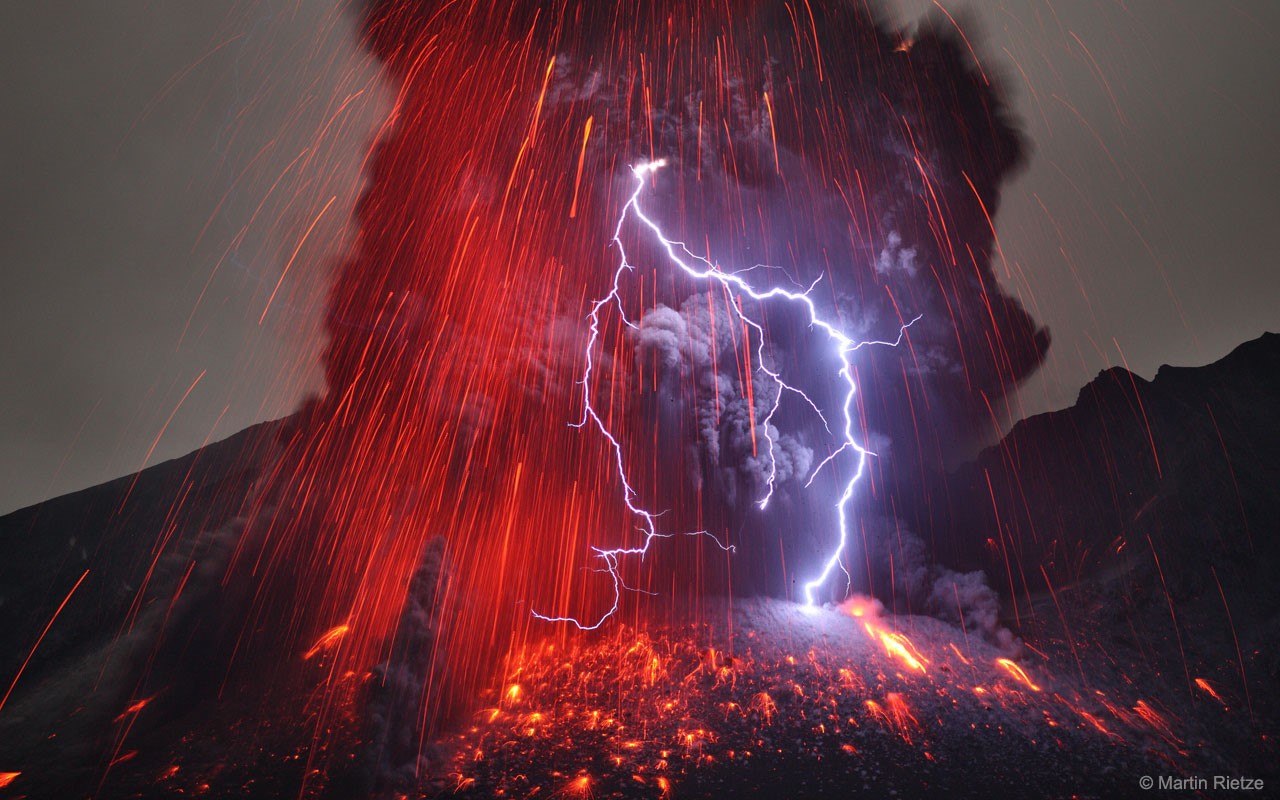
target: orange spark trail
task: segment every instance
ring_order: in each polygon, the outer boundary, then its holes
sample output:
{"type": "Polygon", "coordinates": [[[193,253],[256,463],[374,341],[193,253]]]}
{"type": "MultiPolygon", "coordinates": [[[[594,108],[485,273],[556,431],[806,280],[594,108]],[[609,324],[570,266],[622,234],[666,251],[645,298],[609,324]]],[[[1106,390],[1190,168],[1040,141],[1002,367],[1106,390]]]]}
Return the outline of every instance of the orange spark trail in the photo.
{"type": "Polygon", "coordinates": [[[296,258],[310,236],[323,217],[338,198],[334,194],[315,217],[306,231],[298,242],[281,272],[280,276],[272,290],[259,319],[259,326],[264,322],[268,313],[296,258]]]}
{"type": "Polygon", "coordinates": [[[577,217],[577,212],[579,193],[581,181],[587,148],[590,137],[594,117],[589,116],[584,126],[582,145],[579,155],[575,180],[574,185],[574,191],[569,216],[571,219],[577,217]]]}
{"type": "Polygon", "coordinates": [[[10,684],[4,695],[0,700],[0,711],[4,707],[27,666],[52,626],[56,620],[89,573],[87,568],[64,598],[36,640],[10,684]]]}
{"type": "Polygon", "coordinates": [[[1249,692],[1248,682],[1245,670],[1245,664],[1231,613],[1220,581],[1214,566],[1210,564],[1210,569],[1212,574],[1225,610],[1237,657],[1237,661],[1242,682],[1242,686],[1251,718],[1253,717],[1253,709],[1249,692]]]}
{"type": "Polygon", "coordinates": [[[320,652],[328,649],[335,645],[339,640],[347,634],[350,629],[348,625],[344,624],[340,624],[332,628],[321,636],[310,649],[305,652],[302,657],[303,660],[308,660],[312,658],[320,652]]]}
{"type": "Polygon", "coordinates": [[[1030,689],[1035,692],[1041,692],[1041,687],[1034,683],[1027,674],[1018,664],[1007,658],[1000,658],[995,662],[1004,669],[1011,675],[1030,689]]]}

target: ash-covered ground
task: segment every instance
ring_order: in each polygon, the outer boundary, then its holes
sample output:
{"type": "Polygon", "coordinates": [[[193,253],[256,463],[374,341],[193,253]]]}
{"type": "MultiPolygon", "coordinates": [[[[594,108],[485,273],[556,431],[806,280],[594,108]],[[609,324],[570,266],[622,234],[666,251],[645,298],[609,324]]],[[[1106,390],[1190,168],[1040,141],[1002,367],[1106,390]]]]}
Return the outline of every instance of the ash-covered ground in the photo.
{"type": "MultiPolygon", "coordinates": [[[[1271,698],[1255,698],[1252,717],[1237,689],[1216,675],[1190,693],[1177,676],[1154,674],[1086,642],[1036,641],[1009,652],[933,618],[885,615],[869,600],[816,610],[769,599],[704,605],[699,623],[670,622],[637,629],[621,622],[593,632],[553,637],[524,651],[479,702],[473,715],[424,751],[416,769],[374,776],[367,771],[369,740],[348,739],[346,753],[307,754],[308,730],[266,724],[247,731],[213,717],[188,736],[159,741],[116,767],[101,797],[205,796],[254,798],[298,794],[309,770],[307,795],[327,797],[767,797],[1120,797],[1140,794],[1142,777],[1248,776],[1277,786],[1271,698]]],[[[348,677],[353,709],[376,675],[348,677]]],[[[325,674],[323,654],[316,662],[317,678],[325,674]]],[[[1199,796],[1240,796],[1210,790],[1199,796]]]]}

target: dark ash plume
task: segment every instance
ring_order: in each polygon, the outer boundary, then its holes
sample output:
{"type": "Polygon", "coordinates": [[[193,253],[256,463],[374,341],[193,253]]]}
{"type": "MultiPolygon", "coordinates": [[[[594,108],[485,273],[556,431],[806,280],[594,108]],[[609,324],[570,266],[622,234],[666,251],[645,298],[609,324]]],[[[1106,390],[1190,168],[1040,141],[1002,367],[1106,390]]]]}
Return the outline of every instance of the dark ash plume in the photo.
{"type": "MultiPolygon", "coordinates": [[[[975,620],[976,627],[995,630],[998,606],[976,576],[934,568],[928,523],[931,499],[911,490],[991,436],[991,414],[1043,361],[1050,337],[1000,281],[1008,279],[993,229],[1002,186],[1022,164],[1027,150],[990,63],[978,62],[950,19],[930,17],[911,32],[893,31],[861,3],[804,4],[803,20],[794,4],[604,3],[386,2],[367,5],[365,31],[371,48],[405,84],[400,122],[372,162],[371,188],[360,213],[364,250],[336,276],[326,365],[330,396],[344,418],[401,420],[433,430],[455,425],[451,467],[426,479],[465,482],[468,502],[510,477],[511,442],[519,439],[525,470],[599,487],[615,480],[611,474],[571,475],[581,438],[566,444],[565,425],[576,421],[584,308],[565,299],[600,297],[617,262],[609,240],[635,164],[666,158],[646,193],[646,208],[667,233],[727,270],[751,269],[761,285],[811,286],[822,314],[856,340],[893,340],[907,320],[921,316],[898,347],[867,347],[855,359],[859,437],[875,452],[856,498],[853,540],[844,563],[852,589],[873,589],[890,602],[975,620]],[[456,64],[516,51],[537,85],[493,95],[483,68],[465,74],[496,108],[475,142],[454,143],[456,120],[438,120],[430,55],[445,46],[456,64]],[[463,228],[481,219],[495,254],[483,262],[495,296],[518,311],[509,317],[459,297],[437,229],[463,228]],[[440,371],[456,384],[477,387],[460,411],[443,400],[423,412],[411,400],[419,394],[435,398],[440,371]],[[532,201],[515,214],[503,198],[519,164],[532,201]],[[519,143],[536,105],[538,155],[519,143]],[[337,321],[391,319],[409,322],[366,331],[337,321]],[[573,288],[554,296],[540,290],[551,284],[573,288]],[[558,315],[549,332],[535,317],[558,315]]],[[[638,230],[622,234],[636,272],[621,301],[639,328],[610,325],[598,351],[617,404],[608,411],[628,429],[626,456],[644,468],[637,488],[671,530],[706,528],[737,546],[731,575],[712,576],[702,587],[797,598],[796,581],[814,572],[835,542],[833,501],[854,465],[840,458],[811,482],[813,467],[832,453],[833,439],[809,406],[785,396],[768,429],[763,420],[778,391],[745,356],[759,343],[729,325],[728,299],[693,281],[657,280],[664,255],[638,230]],[[755,507],[767,476],[760,442],[776,441],[775,499],[764,512],[755,507]]],[[[840,388],[831,386],[831,345],[784,307],[753,308],[769,333],[764,358],[832,418],[839,414],[840,388]]],[[[696,544],[680,540],[646,561],[646,570],[682,561],[696,544]]],[[[485,523],[447,534],[475,553],[494,531],[485,523]]],[[[847,588],[834,578],[824,599],[839,599],[847,588]]],[[[442,95],[470,96],[467,85],[442,95]]],[[[459,564],[460,580],[476,565],[459,564]]]]}

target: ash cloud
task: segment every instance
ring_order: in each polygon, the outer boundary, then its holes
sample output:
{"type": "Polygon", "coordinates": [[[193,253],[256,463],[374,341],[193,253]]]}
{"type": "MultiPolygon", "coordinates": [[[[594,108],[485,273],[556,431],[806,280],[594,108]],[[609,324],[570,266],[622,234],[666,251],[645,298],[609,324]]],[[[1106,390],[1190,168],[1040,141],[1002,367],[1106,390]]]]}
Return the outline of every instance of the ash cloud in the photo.
{"type": "Polygon", "coordinates": [[[960,572],[932,560],[924,540],[899,519],[880,517],[862,522],[867,535],[870,590],[891,602],[896,613],[923,613],[953,623],[971,635],[979,635],[1011,656],[1018,654],[1022,642],[1001,622],[1001,605],[998,593],[991,587],[983,570],[960,572]]]}
{"type": "MultiPolygon", "coordinates": [[[[802,21],[794,4],[758,4],[740,13],[697,3],[436,3],[370,2],[364,25],[369,46],[405,84],[397,127],[370,160],[370,186],[359,211],[362,247],[335,277],[328,312],[327,411],[341,418],[397,420],[403,407],[454,428],[457,465],[430,479],[466,483],[474,498],[504,478],[507,431],[520,431],[529,469],[565,469],[562,441],[581,367],[585,304],[567,300],[600,296],[617,261],[609,242],[620,199],[631,191],[628,165],[667,158],[644,200],[663,229],[727,270],[751,269],[762,285],[812,286],[820,311],[855,339],[892,340],[905,321],[922,314],[901,348],[864,348],[856,360],[861,437],[877,451],[856,498],[856,531],[844,565],[851,589],[870,589],[894,605],[954,618],[1000,642],[999,601],[979,573],[956,573],[935,564],[928,543],[902,523],[904,491],[984,439],[989,410],[1040,365],[1049,336],[999,283],[993,223],[1002,183],[1021,165],[1026,149],[995,82],[948,23],[928,19],[908,37],[854,4],[806,4],[802,21]],[[441,143],[460,129],[433,116],[430,58],[480,58],[529,47],[531,65],[555,56],[547,87],[529,85],[527,106],[540,114],[535,202],[521,207],[541,228],[526,232],[503,204],[524,150],[524,102],[495,102],[480,62],[460,79],[476,81],[476,101],[496,106],[478,120],[474,146],[441,143]],[[534,239],[535,250],[495,245],[479,253],[513,261],[496,270],[514,313],[486,329],[497,309],[474,309],[444,287],[447,253],[431,236],[467,220],[472,211],[499,235],[534,239]],[[432,379],[427,353],[445,353],[452,381],[475,387],[460,410],[413,401],[432,379]],[[480,44],[432,51],[443,40],[480,44]],[[567,176],[582,174],[581,196],[567,176]],[[554,282],[564,295],[540,290],[554,282]]],[[[599,364],[632,402],[618,412],[639,430],[659,431],[649,463],[670,463],[698,505],[662,519],[678,531],[683,513],[736,545],[731,582],[735,592],[797,597],[796,578],[812,572],[833,546],[835,498],[853,466],[838,459],[806,488],[814,468],[837,444],[814,413],[739,358],[759,344],[730,326],[726,299],[698,284],[652,281],[622,299],[639,325],[629,336],[636,372],[602,367],[625,348],[602,347],[599,364]],[[760,442],[775,440],[775,498],[763,512],[756,508],[771,473],[760,442]],[[781,398],[771,429],[762,421],[781,398]]],[[[477,625],[474,616],[434,621],[428,599],[442,567],[429,550],[415,574],[393,661],[381,667],[370,702],[362,790],[395,792],[424,767],[423,721],[431,716],[432,665],[450,660],[436,639],[440,626],[477,625]]],[[[764,358],[833,418],[841,408],[830,343],[794,313],[770,304],[751,310],[769,332],[764,358]]],[[[637,231],[626,232],[626,246],[639,272],[652,270],[663,256],[637,231]]],[[[484,528],[448,533],[459,538],[495,535],[484,528]]],[[[846,589],[836,576],[825,599],[839,599],[846,589]]]]}
{"type": "Polygon", "coordinates": [[[331,797],[403,797],[421,784],[422,777],[445,759],[440,748],[424,740],[421,734],[424,719],[434,712],[424,708],[424,693],[433,680],[432,672],[443,669],[443,660],[436,651],[440,625],[437,608],[441,582],[446,579],[444,565],[445,540],[436,536],[427,543],[410,584],[407,601],[388,660],[373,669],[365,712],[366,744],[353,770],[337,777],[329,792],[331,797]]]}
{"type": "MultiPolygon", "coordinates": [[[[1027,146],[1007,109],[990,64],[978,66],[948,20],[926,18],[912,34],[892,32],[847,7],[818,12],[824,75],[777,55],[716,88],[725,96],[722,130],[710,136],[696,123],[709,91],[674,97],[657,117],[658,132],[628,130],[636,163],[650,151],[673,161],[645,196],[646,208],[673,237],[692,243],[725,270],[751,269],[755,285],[817,286],[813,294],[821,312],[858,340],[892,340],[906,320],[922,315],[899,348],[867,347],[856,358],[863,440],[879,455],[860,491],[856,512],[867,520],[867,583],[887,568],[891,542],[876,540],[885,530],[901,528],[905,492],[961,459],[994,434],[990,420],[1010,390],[1040,367],[1049,344],[1049,335],[1001,285],[993,226],[1001,186],[1023,163],[1027,146]],[[830,109],[832,84],[843,89],[844,132],[834,132],[801,116],[830,109]]],[[[692,284],[692,294],[646,310],[633,340],[658,367],[658,392],[698,423],[691,479],[712,482],[735,527],[749,540],[783,529],[794,563],[814,563],[831,536],[833,517],[828,500],[838,491],[837,470],[804,489],[811,467],[830,454],[833,439],[809,410],[786,399],[768,433],[778,442],[777,510],[759,514],[749,502],[762,496],[767,464],[751,441],[750,411],[754,410],[757,444],[766,432],[760,421],[773,401],[771,382],[756,371],[754,409],[749,408],[722,304],[720,327],[713,325],[707,296],[692,284]]],[[[958,607],[999,640],[997,599],[978,577],[934,567],[926,541],[913,535],[894,565],[918,578],[896,590],[943,615],[958,607]]],[[[838,415],[839,396],[829,392],[835,370],[820,356],[831,348],[773,304],[753,311],[771,330],[766,356],[787,381],[807,391],[828,415],[838,415]]],[[[609,107],[627,106],[588,60],[559,61],[558,96],[609,107]]],[[[628,249],[639,248],[652,264],[662,257],[629,240],[628,249]]]]}
{"type": "MultiPolygon", "coordinates": [[[[584,144],[583,218],[596,219],[596,240],[567,256],[592,258],[601,277],[617,265],[607,241],[619,200],[630,191],[628,166],[664,156],[670,163],[646,192],[645,205],[666,232],[727,270],[753,269],[759,285],[812,286],[820,311],[856,340],[892,340],[905,322],[921,314],[900,347],[867,347],[856,356],[859,437],[876,453],[854,503],[861,531],[846,564],[854,588],[901,591],[914,607],[945,615],[953,608],[999,639],[997,600],[974,573],[955,574],[933,564],[931,542],[904,529],[927,531],[929,498],[918,489],[994,435],[991,422],[1011,391],[1041,366],[1050,335],[1000,283],[1006,275],[993,230],[1003,185],[1024,163],[1028,146],[1006,104],[993,63],[974,61],[974,24],[961,19],[969,43],[942,14],[926,18],[912,31],[893,30],[864,5],[815,3],[798,22],[789,4],[764,4],[731,16],[672,1],[632,8],[529,4],[467,11],[458,34],[537,42],[556,57],[543,108],[544,129],[576,130],[591,116],[598,132],[584,144]],[[891,570],[912,577],[892,586],[876,577],[891,570]],[[722,53],[702,60],[689,53],[722,53]]],[[[639,323],[629,343],[652,376],[621,376],[626,391],[646,395],[634,408],[650,428],[659,425],[661,452],[682,457],[682,474],[697,492],[711,526],[734,531],[740,559],[761,567],[734,566],[747,592],[794,595],[795,575],[778,575],[779,537],[787,563],[804,573],[830,548],[834,523],[831,502],[852,465],[838,461],[805,489],[813,467],[832,452],[833,440],[811,409],[785,397],[769,431],[761,423],[777,389],[757,371],[750,400],[735,352],[748,349],[712,317],[721,298],[692,282],[627,299],[639,323]],[[769,474],[759,446],[766,433],[776,441],[775,500],[764,513],[754,508],[769,474]]],[[[782,308],[755,308],[770,333],[766,358],[831,416],[840,413],[827,344],[782,308]]],[[[371,47],[396,70],[409,71],[415,32],[442,9],[435,4],[372,3],[366,17],[371,47]]],[[[534,393],[559,410],[578,376],[563,364],[529,352],[512,355],[536,366],[534,393]]],[[[626,244],[634,262],[647,270],[663,258],[638,232],[628,232],[626,244]]],[[[477,186],[497,186],[505,177],[467,172],[477,186]]],[[[568,309],[562,330],[582,332],[568,309]]]]}
{"type": "Polygon", "coordinates": [[[689,460],[689,478],[701,487],[709,479],[730,505],[745,505],[765,494],[771,477],[775,485],[787,485],[807,478],[814,464],[814,450],[793,433],[781,430],[777,424],[765,422],[782,389],[767,376],[759,375],[750,400],[741,393],[738,379],[719,364],[735,364],[735,349],[740,347],[732,328],[732,311],[713,293],[696,293],[685,300],[678,310],[661,304],[645,313],[631,337],[642,361],[648,356],[657,360],[662,372],[658,392],[669,399],[678,395],[682,385],[693,382],[697,388],[690,412],[696,421],[697,443],[689,460]],[[762,446],[767,437],[774,442],[772,460],[762,446]],[[721,319],[719,326],[711,320],[717,302],[721,319]]]}

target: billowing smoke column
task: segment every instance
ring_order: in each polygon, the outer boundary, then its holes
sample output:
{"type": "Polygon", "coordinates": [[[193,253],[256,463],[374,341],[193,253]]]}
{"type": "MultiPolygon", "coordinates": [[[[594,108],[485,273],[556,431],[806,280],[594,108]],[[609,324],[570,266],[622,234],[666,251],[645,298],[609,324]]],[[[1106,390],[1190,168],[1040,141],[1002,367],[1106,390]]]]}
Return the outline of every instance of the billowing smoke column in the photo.
{"type": "Polygon", "coordinates": [[[393,115],[371,160],[358,251],[334,279],[328,313],[327,391],[291,445],[301,465],[288,484],[297,512],[277,525],[260,571],[290,576],[291,598],[264,600],[260,613],[286,617],[289,638],[306,643],[341,624],[345,634],[332,646],[333,675],[357,674],[387,660],[412,585],[433,586],[430,606],[439,624],[416,718],[421,729],[461,706],[529,632],[569,635],[533,616],[594,621],[616,600],[621,619],[640,620],[652,593],[694,603],[705,592],[731,590],[804,598],[803,586],[832,554],[832,507],[862,459],[833,458],[842,444],[816,410],[841,409],[847,384],[830,380],[832,347],[815,314],[852,342],[903,339],[898,348],[866,348],[850,356],[853,434],[872,451],[848,527],[853,541],[836,565],[850,578],[814,585],[813,600],[839,599],[849,587],[929,595],[928,547],[897,525],[899,486],[912,484],[979,437],[1008,390],[1040,364],[1049,341],[992,271],[998,187],[1023,150],[992,81],[949,17],[925,25],[913,39],[890,33],[861,5],[771,2],[520,3],[382,1],[365,8],[365,36],[400,88],[393,115]],[[741,294],[666,268],[661,243],[642,229],[614,231],[643,163],[669,166],[645,173],[645,209],[666,236],[727,273],[750,275],[753,288],[805,294],[812,305],[758,303],[746,325],[741,294]],[[661,514],[663,530],[708,533],[668,540],[641,559],[618,560],[603,577],[597,553],[648,541],[622,496],[661,514]],[[620,245],[636,267],[616,300],[623,313],[603,321],[588,351],[590,302],[609,293],[620,245]],[[621,447],[570,424],[584,418],[582,377],[588,352],[594,410],[621,447]],[[415,580],[428,539],[442,537],[446,579],[415,580]],[[789,391],[767,377],[785,364],[789,391]]]}

